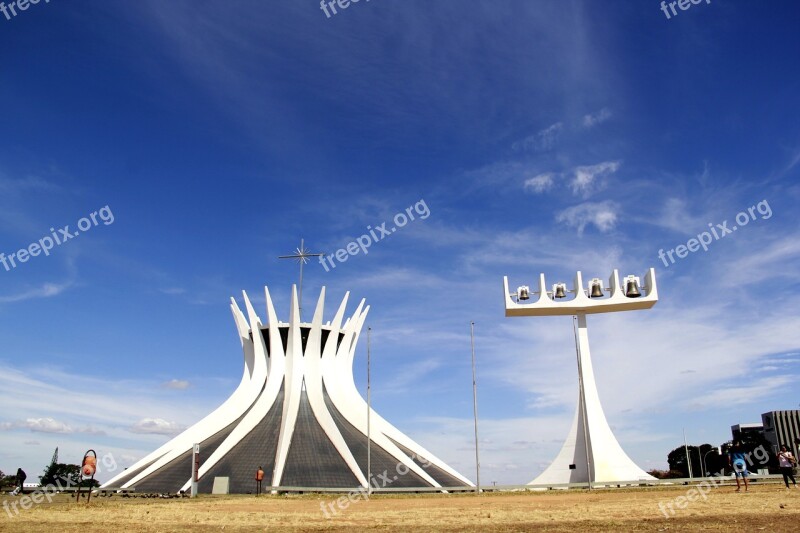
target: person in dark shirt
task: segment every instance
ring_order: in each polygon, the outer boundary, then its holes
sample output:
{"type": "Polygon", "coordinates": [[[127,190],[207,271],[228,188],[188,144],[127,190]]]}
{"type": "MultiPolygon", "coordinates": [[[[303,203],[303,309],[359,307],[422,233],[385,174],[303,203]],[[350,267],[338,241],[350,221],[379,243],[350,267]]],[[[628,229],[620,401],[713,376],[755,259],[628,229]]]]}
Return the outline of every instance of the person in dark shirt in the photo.
{"type": "Polygon", "coordinates": [[[13,493],[15,495],[23,492],[23,484],[27,477],[25,472],[19,467],[16,476],[16,487],[13,493]]]}

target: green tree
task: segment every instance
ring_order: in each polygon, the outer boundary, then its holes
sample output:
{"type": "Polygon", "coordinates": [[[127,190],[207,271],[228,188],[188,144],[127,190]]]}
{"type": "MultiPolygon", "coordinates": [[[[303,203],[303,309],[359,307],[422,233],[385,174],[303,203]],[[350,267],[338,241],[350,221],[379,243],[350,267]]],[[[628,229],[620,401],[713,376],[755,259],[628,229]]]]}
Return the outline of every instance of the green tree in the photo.
{"type": "Polygon", "coordinates": [[[0,470],[0,489],[5,488],[9,488],[15,485],[16,477],[14,476],[7,475],[0,470]]]}
{"type": "MultiPolygon", "coordinates": [[[[669,452],[668,459],[669,469],[680,472],[682,476],[688,478],[689,476],[689,468],[686,453],[686,447],[682,445],[669,452]]],[[[700,458],[698,455],[698,448],[695,446],[688,446],[689,457],[691,461],[692,468],[692,472],[699,476],[701,471],[700,462],[700,458]]]]}
{"type": "Polygon", "coordinates": [[[80,466],[76,465],[60,463],[55,463],[48,466],[42,476],[40,476],[40,482],[42,486],[53,485],[57,485],[59,481],[62,486],[68,485],[74,487],[80,486],[83,487],[91,487],[100,486],[96,480],[85,480],[81,481],[80,477],[80,466]]]}

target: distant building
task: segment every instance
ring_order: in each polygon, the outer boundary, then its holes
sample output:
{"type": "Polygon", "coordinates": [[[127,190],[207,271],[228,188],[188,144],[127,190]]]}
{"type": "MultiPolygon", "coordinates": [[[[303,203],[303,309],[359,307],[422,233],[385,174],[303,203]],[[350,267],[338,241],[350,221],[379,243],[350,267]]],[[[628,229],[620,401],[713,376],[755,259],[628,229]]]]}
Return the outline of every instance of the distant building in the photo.
{"type": "Polygon", "coordinates": [[[780,446],[785,444],[793,453],[796,457],[798,454],[798,446],[795,441],[800,437],[800,410],[784,410],[782,411],[773,411],[762,414],[763,429],[765,438],[773,447],[773,452],[777,452],[780,446]]]}
{"type": "Polygon", "coordinates": [[[764,434],[764,424],[760,423],[748,423],[744,424],[739,424],[731,426],[732,441],[752,442],[760,440],[764,434]]]}

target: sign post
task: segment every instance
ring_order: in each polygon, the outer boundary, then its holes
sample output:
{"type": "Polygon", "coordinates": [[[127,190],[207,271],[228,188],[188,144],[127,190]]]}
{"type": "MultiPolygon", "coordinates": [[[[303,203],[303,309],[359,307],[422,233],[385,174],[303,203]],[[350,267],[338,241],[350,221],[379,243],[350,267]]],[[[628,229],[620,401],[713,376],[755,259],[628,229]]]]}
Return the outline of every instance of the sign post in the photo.
{"type": "Polygon", "coordinates": [[[198,475],[199,471],[200,451],[200,446],[198,442],[193,445],[193,459],[192,464],[191,487],[191,497],[194,498],[197,496],[198,490],[198,475]]]}

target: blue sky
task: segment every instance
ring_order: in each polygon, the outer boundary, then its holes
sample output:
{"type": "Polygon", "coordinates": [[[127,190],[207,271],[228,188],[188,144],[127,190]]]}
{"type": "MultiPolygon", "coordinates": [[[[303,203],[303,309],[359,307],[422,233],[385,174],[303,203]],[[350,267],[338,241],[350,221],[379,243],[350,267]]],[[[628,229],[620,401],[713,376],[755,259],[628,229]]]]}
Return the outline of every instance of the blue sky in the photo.
{"type": "MultiPolygon", "coordinates": [[[[551,281],[571,281],[577,269],[588,277],[657,271],[661,301],[651,310],[589,317],[589,330],[598,387],[610,423],[625,450],[642,468],[665,468],[667,453],[683,441],[720,443],[730,438],[730,425],[758,421],[763,411],[797,408],[800,346],[798,342],[800,121],[796,2],[712,1],[666,18],[657,1],[359,2],[327,19],[316,2],[71,2],[52,0],[0,21],[0,251],[7,256],[107,206],[106,216],[79,236],[7,270],[0,266],[0,469],[39,475],[57,445],[64,461],[76,462],[89,446],[126,466],[221,403],[238,384],[243,360],[227,302],[246,290],[263,311],[263,285],[268,285],[284,320],[297,265],[276,259],[305,240],[310,250],[331,253],[422,199],[430,212],[328,272],[313,262],[305,268],[306,307],[326,285],[330,317],[346,291],[372,305],[373,403],[379,413],[474,480],[469,322],[475,320],[483,482],[526,483],[553,460],[569,428],[578,392],[570,318],[504,318],[501,279],[534,286],[540,271],[551,281]],[[657,257],[709,229],[766,200],[746,226],[667,266],[657,257]]],[[[357,382],[365,386],[365,344],[362,340],[356,360],[357,382]]]]}

